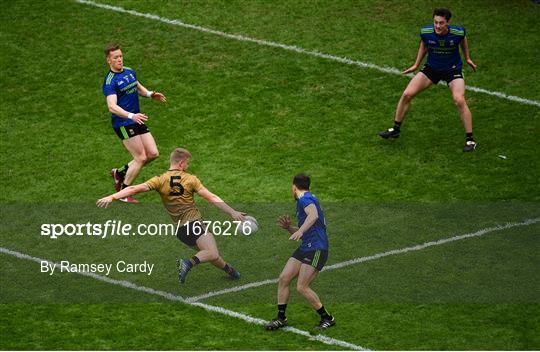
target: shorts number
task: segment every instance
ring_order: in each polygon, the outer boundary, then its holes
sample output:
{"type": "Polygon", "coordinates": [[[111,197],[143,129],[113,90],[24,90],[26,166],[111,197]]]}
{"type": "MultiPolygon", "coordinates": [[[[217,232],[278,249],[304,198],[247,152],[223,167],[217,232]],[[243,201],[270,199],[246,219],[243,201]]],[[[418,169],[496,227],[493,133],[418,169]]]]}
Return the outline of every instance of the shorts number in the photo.
{"type": "Polygon", "coordinates": [[[171,190],[169,194],[169,196],[182,196],[185,190],[181,183],[180,182],[181,177],[179,176],[171,176],[170,179],[170,186],[171,190]]]}

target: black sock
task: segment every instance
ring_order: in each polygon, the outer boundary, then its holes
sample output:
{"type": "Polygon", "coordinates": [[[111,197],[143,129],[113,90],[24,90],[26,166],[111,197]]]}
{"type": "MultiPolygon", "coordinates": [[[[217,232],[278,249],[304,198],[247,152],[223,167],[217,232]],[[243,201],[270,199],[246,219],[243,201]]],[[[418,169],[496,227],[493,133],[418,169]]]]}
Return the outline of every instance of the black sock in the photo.
{"type": "Polygon", "coordinates": [[[466,133],[466,141],[474,141],[473,133],[471,131],[470,133],[466,133]]]}
{"type": "Polygon", "coordinates": [[[285,314],[287,306],[287,304],[278,304],[278,318],[280,319],[284,319],[286,318],[286,314],[285,314]]]}
{"type": "Polygon", "coordinates": [[[394,130],[399,131],[400,129],[401,123],[403,122],[394,121],[394,130]]]}
{"type": "Polygon", "coordinates": [[[200,263],[200,259],[196,256],[193,256],[190,260],[191,263],[194,267],[194,265],[198,265],[200,263]]]}
{"type": "Polygon", "coordinates": [[[234,268],[227,263],[226,263],[224,267],[223,268],[224,271],[228,274],[230,274],[234,272],[234,268]]]}
{"type": "Polygon", "coordinates": [[[117,169],[117,174],[123,178],[124,178],[126,174],[129,167],[128,164],[126,164],[120,168],[117,169]]]}
{"type": "Polygon", "coordinates": [[[321,308],[317,310],[317,312],[321,317],[323,319],[331,320],[332,318],[331,314],[330,316],[329,314],[324,307],[323,305],[321,308]]]}
{"type": "Polygon", "coordinates": [[[121,188],[121,189],[125,189],[126,188],[130,186],[128,185],[127,185],[124,183],[122,183],[121,188]]]}

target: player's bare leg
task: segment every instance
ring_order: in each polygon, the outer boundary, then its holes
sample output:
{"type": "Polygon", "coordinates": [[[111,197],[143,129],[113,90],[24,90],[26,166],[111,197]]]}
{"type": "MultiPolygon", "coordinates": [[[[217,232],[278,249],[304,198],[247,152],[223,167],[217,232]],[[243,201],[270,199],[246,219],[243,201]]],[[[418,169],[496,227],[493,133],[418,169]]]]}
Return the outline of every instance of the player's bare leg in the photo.
{"type": "Polygon", "coordinates": [[[472,115],[468,106],[465,99],[465,83],[463,79],[456,79],[449,82],[449,87],[452,93],[453,99],[457,107],[466,133],[472,133],[472,115]]]}
{"type": "Polygon", "coordinates": [[[289,297],[290,291],[289,287],[292,280],[298,276],[302,263],[298,260],[294,258],[289,258],[286,264],[279,277],[278,284],[278,291],[277,295],[278,299],[278,316],[274,319],[269,322],[265,327],[268,330],[276,330],[285,326],[288,324],[286,316],[286,308],[289,297]]]}
{"type": "Polygon", "coordinates": [[[278,304],[287,304],[289,298],[290,290],[289,288],[291,281],[299,275],[301,265],[301,262],[294,258],[289,258],[286,264],[279,277],[278,284],[278,291],[277,295],[278,299],[278,304]]]}
{"type": "Polygon", "coordinates": [[[141,135],[137,135],[128,139],[123,140],[123,144],[130,153],[134,159],[127,165],[129,166],[125,175],[124,180],[124,185],[131,185],[134,180],[138,175],[141,169],[147,161],[146,151],[144,145],[142,141],[141,135]]]}
{"type": "Polygon", "coordinates": [[[228,263],[220,256],[215,260],[210,263],[217,268],[222,270],[226,272],[232,279],[239,279],[241,275],[240,274],[237,270],[228,263]]]}
{"type": "Polygon", "coordinates": [[[212,265],[220,269],[223,269],[226,264],[226,263],[222,257],[220,256],[215,260],[211,262],[212,265]]]}
{"type": "MultiPolygon", "coordinates": [[[[115,168],[111,170],[111,175],[115,182],[115,189],[118,191],[132,184],[134,180],[147,160],[146,152],[140,136],[140,135],[127,139],[123,140],[123,144],[130,153],[133,158],[129,163],[118,169],[115,168]]],[[[139,203],[136,199],[130,196],[120,200],[129,203],[139,203]]]]}
{"type": "Polygon", "coordinates": [[[476,147],[476,143],[473,137],[472,116],[469,108],[465,98],[465,83],[463,79],[456,79],[449,82],[449,87],[452,93],[453,99],[458,109],[466,135],[466,143],[464,148],[464,152],[473,151],[476,147]]]}
{"type": "Polygon", "coordinates": [[[434,83],[430,80],[424,73],[420,72],[413,77],[404,91],[401,96],[396,109],[395,116],[395,121],[402,122],[410,108],[411,102],[414,98],[418,94],[429,87],[434,83]]]}
{"type": "Polygon", "coordinates": [[[203,235],[198,237],[196,244],[199,251],[195,254],[201,263],[217,261],[220,258],[219,253],[215,239],[213,235],[208,231],[203,235]]]}
{"type": "Polygon", "coordinates": [[[190,259],[183,259],[178,261],[180,282],[184,283],[188,273],[194,266],[201,263],[210,262],[215,266],[227,272],[232,278],[236,279],[240,278],[240,274],[233,267],[228,264],[220,257],[216,242],[214,236],[208,231],[203,235],[199,236],[196,242],[196,249],[199,251],[190,259]]]}
{"type": "Polygon", "coordinates": [[[126,185],[130,185],[138,175],[143,166],[156,159],[159,155],[156,143],[151,133],[148,133],[136,136],[129,139],[123,140],[124,145],[133,157],[133,160],[128,163],[127,171],[126,171],[123,182],[126,185]]]}
{"type": "Polygon", "coordinates": [[[385,139],[392,138],[398,138],[400,134],[400,126],[410,108],[411,102],[415,96],[432,85],[432,81],[423,73],[419,71],[411,80],[402,94],[399,101],[395,112],[394,125],[393,127],[379,133],[379,136],[385,139]]]}
{"type": "Polygon", "coordinates": [[[317,275],[318,271],[313,267],[306,264],[302,264],[298,276],[297,287],[297,291],[306,298],[311,305],[317,312],[320,316],[321,319],[319,323],[316,327],[317,330],[322,330],[335,325],[335,320],[333,316],[328,313],[322,304],[318,296],[310,287],[310,285],[313,281],[317,275]]]}
{"type": "Polygon", "coordinates": [[[151,162],[159,157],[159,152],[155,141],[153,136],[150,132],[140,135],[144,148],[146,156],[146,164],[150,163],[151,162]]]}
{"type": "Polygon", "coordinates": [[[299,271],[298,275],[297,288],[298,293],[305,297],[315,310],[321,309],[322,305],[318,296],[310,287],[311,282],[314,280],[317,275],[318,271],[313,267],[306,264],[302,264],[299,271]]]}

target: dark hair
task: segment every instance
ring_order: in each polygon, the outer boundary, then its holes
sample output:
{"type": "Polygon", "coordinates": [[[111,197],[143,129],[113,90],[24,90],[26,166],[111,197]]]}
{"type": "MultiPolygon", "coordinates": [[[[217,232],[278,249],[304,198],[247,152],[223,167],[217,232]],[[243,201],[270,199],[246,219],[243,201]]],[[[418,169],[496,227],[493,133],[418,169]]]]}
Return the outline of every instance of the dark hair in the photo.
{"type": "Polygon", "coordinates": [[[110,53],[110,52],[115,51],[121,49],[121,47],[119,44],[115,43],[109,43],[104,50],[105,56],[108,57],[110,53]]]}
{"type": "Polygon", "coordinates": [[[293,177],[293,183],[298,189],[307,191],[310,187],[310,177],[304,173],[300,173],[293,177]]]}
{"type": "Polygon", "coordinates": [[[452,15],[449,9],[443,8],[436,8],[433,12],[433,17],[438,16],[444,17],[447,20],[445,21],[449,21],[451,19],[452,15]]]}

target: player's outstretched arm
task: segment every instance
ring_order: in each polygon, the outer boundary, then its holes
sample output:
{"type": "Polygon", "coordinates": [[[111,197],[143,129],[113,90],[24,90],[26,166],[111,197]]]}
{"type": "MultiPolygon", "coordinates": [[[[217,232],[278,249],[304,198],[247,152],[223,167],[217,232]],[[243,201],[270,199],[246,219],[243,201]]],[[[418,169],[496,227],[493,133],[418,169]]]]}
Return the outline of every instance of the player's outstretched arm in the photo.
{"type": "Polygon", "coordinates": [[[292,240],[298,241],[309,228],[317,221],[318,217],[318,212],[316,207],[315,204],[308,204],[304,209],[307,215],[306,219],[300,228],[295,232],[291,235],[289,239],[292,240]]]}
{"type": "Polygon", "coordinates": [[[149,191],[148,185],[144,184],[139,184],[134,186],[130,186],[120,191],[108,196],[99,199],[96,203],[98,207],[106,208],[109,204],[116,200],[128,197],[143,192],[149,191]]]}
{"type": "Polygon", "coordinates": [[[106,97],[108,108],[110,112],[116,115],[127,119],[131,119],[137,123],[141,124],[149,118],[147,116],[141,113],[131,113],[118,106],[117,101],[117,94],[111,94],[106,97]]]}
{"type": "Polygon", "coordinates": [[[476,72],[477,68],[477,66],[472,60],[470,57],[470,53],[469,50],[467,37],[465,36],[461,42],[460,44],[465,60],[470,67],[472,68],[473,72],[476,72]]]}
{"type": "Polygon", "coordinates": [[[224,212],[230,215],[234,220],[239,221],[246,221],[245,217],[246,213],[244,213],[237,211],[231,207],[226,203],[218,196],[214,194],[207,189],[203,188],[197,192],[200,196],[217,207],[224,212]]]}
{"type": "Polygon", "coordinates": [[[425,56],[427,52],[425,44],[421,39],[420,44],[418,51],[416,60],[413,66],[410,67],[402,72],[404,74],[414,73],[417,70],[425,56]]]}
{"type": "Polygon", "coordinates": [[[298,229],[297,227],[293,227],[292,224],[291,220],[289,216],[290,215],[282,215],[282,216],[278,218],[278,221],[277,225],[286,230],[291,234],[295,233],[298,229]]]}
{"type": "Polygon", "coordinates": [[[166,102],[166,97],[162,93],[155,91],[151,91],[146,88],[139,82],[137,82],[137,90],[139,95],[144,97],[148,97],[162,102],[166,102]]]}

